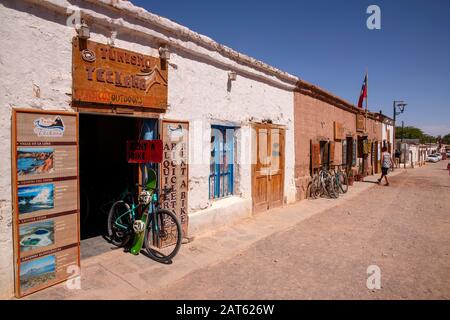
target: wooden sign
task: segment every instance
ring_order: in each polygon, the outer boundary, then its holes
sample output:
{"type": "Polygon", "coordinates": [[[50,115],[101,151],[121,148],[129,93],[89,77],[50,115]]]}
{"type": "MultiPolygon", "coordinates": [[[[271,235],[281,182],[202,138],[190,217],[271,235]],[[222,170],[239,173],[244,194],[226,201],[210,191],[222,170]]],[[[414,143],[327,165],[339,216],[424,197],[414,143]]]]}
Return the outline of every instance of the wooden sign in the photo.
{"type": "Polygon", "coordinates": [[[91,41],[85,41],[73,38],[72,60],[73,64],[73,100],[79,102],[87,102],[114,105],[130,106],[165,110],[167,105],[168,79],[167,62],[161,59],[91,41]]]}
{"type": "Polygon", "coordinates": [[[335,120],[334,125],[334,140],[339,141],[343,140],[344,138],[344,128],[342,124],[343,123],[337,122],[335,120]]]}
{"type": "Polygon", "coordinates": [[[163,147],[162,140],[139,140],[137,141],[127,141],[127,151],[126,151],[128,163],[161,163],[163,155],[163,147]]]}
{"type": "Polygon", "coordinates": [[[356,130],[359,132],[364,132],[365,130],[365,118],[363,114],[358,114],[356,117],[356,130]]]}
{"type": "Polygon", "coordinates": [[[12,154],[13,204],[15,280],[15,289],[16,297],[21,297],[66,280],[74,274],[79,274],[80,261],[79,244],[78,165],[78,117],[77,113],[27,110],[13,109],[12,132],[13,147],[12,154]]]}
{"type": "Polygon", "coordinates": [[[186,237],[188,229],[188,158],[189,146],[188,142],[189,138],[189,122],[163,120],[161,126],[161,135],[163,143],[163,158],[160,177],[161,181],[160,185],[162,189],[167,188],[171,188],[175,189],[162,202],[162,208],[170,210],[174,212],[182,224],[183,233],[186,237]]]}

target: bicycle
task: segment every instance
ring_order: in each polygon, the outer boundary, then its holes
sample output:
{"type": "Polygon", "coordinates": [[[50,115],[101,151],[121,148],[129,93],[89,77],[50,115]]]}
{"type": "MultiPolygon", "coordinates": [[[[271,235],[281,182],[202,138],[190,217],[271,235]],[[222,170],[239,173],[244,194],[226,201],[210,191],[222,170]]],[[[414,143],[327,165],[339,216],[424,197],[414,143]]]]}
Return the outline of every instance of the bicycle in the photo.
{"type": "MultiPolygon", "coordinates": [[[[96,197],[92,202],[89,198],[87,189],[82,189],[80,192],[80,204],[81,210],[83,214],[80,221],[81,225],[86,225],[89,221],[92,208],[97,208],[98,215],[104,216],[108,215],[111,207],[116,201],[122,200],[129,204],[134,201],[134,197],[132,193],[127,189],[122,191],[119,196],[115,197],[111,197],[110,194],[103,192],[96,192],[96,197]]],[[[92,194],[92,187],[90,191],[92,194]]]]}
{"type": "Polygon", "coordinates": [[[335,176],[330,173],[326,168],[322,168],[319,172],[319,176],[321,189],[321,195],[327,195],[331,198],[338,198],[339,194],[336,190],[335,176]]]}
{"type": "Polygon", "coordinates": [[[346,172],[342,169],[342,165],[338,165],[336,171],[333,167],[332,171],[332,175],[333,173],[335,177],[335,185],[336,183],[335,189],[340,193],[346,193],[348,190],[348,178],[346,172]]]}
{"type": "Polygon", "coordinates": [[[316,199],[320,197],[321,195],[321,191],[319,174],[316,172],[314,172],[310,181],[307,187],[306,193],[306,197],[312,199],[316,199]]]}
{"type": "MultiPolygon", "coordinates": [[[[172,260],[179,251],[183,237],[181,223],[173,212],[159,207],[159,197],[156,185],[157,178],[154,170],[150,170],[148,174],[149,177],[145,186],[137,185],[144,188],[138,197],[138,204],[136,205],[133,201],[130,205],[122,200],[115,202],[111,208],[108,217],[108,234],[111,243],[119,247],[127,247],[133,237],[133,242],[129,249],[131,253],[137,255],[141,250],[143,244],[149,256],[149,257],[158,262],[166,263],[172,260]],[[137,219],[139,212],[141,217],[137,219]]],[[[174,192],[173,188],[165,188],[162,195],[164,200],[169,193],[174,192]]]]}

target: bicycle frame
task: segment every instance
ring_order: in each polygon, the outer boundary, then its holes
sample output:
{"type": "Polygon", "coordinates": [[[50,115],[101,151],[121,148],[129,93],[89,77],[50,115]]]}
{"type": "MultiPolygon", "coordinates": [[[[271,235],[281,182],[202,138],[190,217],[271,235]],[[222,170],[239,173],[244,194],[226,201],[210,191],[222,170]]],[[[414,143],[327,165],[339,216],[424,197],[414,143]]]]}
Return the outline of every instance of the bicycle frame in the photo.
{"type": "MultiPolygon", "coordinates": [[[[149,220],[151,214],[155,214],[158,205],[154,205],[159,203],[159,198],[157,192],[155,191],[152,196],[152,200],[148,204],[144,205],[136,205],[133,203],[131,204],[131,208],[115,219],[114,223],[121,228],[127,231],[128,227],[123,225],[119,222],[124,216],[130,215],[131,220],[132,224],[136,221],[137,211],[137,210],[140,206],[142,209],[142,215],[147,214],[148,216],[146,220],[146,222],[145,231],[148,227],[149,220]]],[[[154,228],[155,233],[159,231],[157,222],[153,224],[154,228]]]]}

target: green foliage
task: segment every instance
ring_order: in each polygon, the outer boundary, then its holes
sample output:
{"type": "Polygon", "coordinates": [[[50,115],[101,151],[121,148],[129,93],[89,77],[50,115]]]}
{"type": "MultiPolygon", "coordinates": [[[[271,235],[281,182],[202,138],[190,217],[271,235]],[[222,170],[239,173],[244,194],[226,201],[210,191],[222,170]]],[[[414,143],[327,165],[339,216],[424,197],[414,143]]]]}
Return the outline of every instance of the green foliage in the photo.
{"type": "Polygon", "coordinates": [[[437,141],[436,137],[430,135],[424,134],[423,137],[420,138],[420,142],[423,143],[436,143],[437,141]]]}
{"type": "Polygon", "coordinates": [[[442,137],[442,143],[445,144],[450,144],[450,134],[448,134],[442,137]]]}
{"type": "MultiPolygon", "coordinates": [[[[421,144],[422,143],[436,143],[437,141],[437,137],[432,136],[425,133],[420,129],[412,126],[405,126],[402,131],[402,127],[396,127],[396,139],[401,139],[403,135],[404,140],[405,139],[420,139],[421,144]]],[[[450,140],[450,135],[446,135],[443,139],[445,139],[446,136],[448,140],[450,140]]]]}

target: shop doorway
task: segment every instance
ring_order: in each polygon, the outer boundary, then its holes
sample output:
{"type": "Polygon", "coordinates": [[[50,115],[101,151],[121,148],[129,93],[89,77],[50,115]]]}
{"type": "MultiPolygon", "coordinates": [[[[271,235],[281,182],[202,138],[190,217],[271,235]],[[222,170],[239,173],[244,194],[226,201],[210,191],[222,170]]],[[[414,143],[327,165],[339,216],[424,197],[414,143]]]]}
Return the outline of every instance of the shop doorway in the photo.
{"type": "Polygon", "coordinates": [[[346,137],[346,159],[345,164],[348,171],[354,164],[354,160],[356,163],[356,154],[354,154],[354,148],[355,150],[353,137],[346,137]]]}
{"type": "Polygon", "coordinates": [[[126,189],[132,190],[132,186],[136,183],[138,173],[135,166],[128,164],[126,158],[126,141],[136,139],[138,132],[138,119],[129,117],[103,116],[87,114],[79,114],[79,155],[80,189],[80,230],[81,240],[97,237],[105,234],[108,209],[108,203],[126,189]]]}
{"type": "Polygon", "coordinates": [[[153,139],[157,129],[157,119],[143,119],[134,117],[110,116],[79,113],[79,166],[80,188],[80,220],[81,252],[83,257],[89,257],[111,249],[111,245],[103,238],[106,234],[107,218],[112,203],[128,192],[134,195],[136,191],[136,186],[142,176],[143,167],[137,164],[128,164],[126,156],[126,144],[128,140],[153,139]]]}

